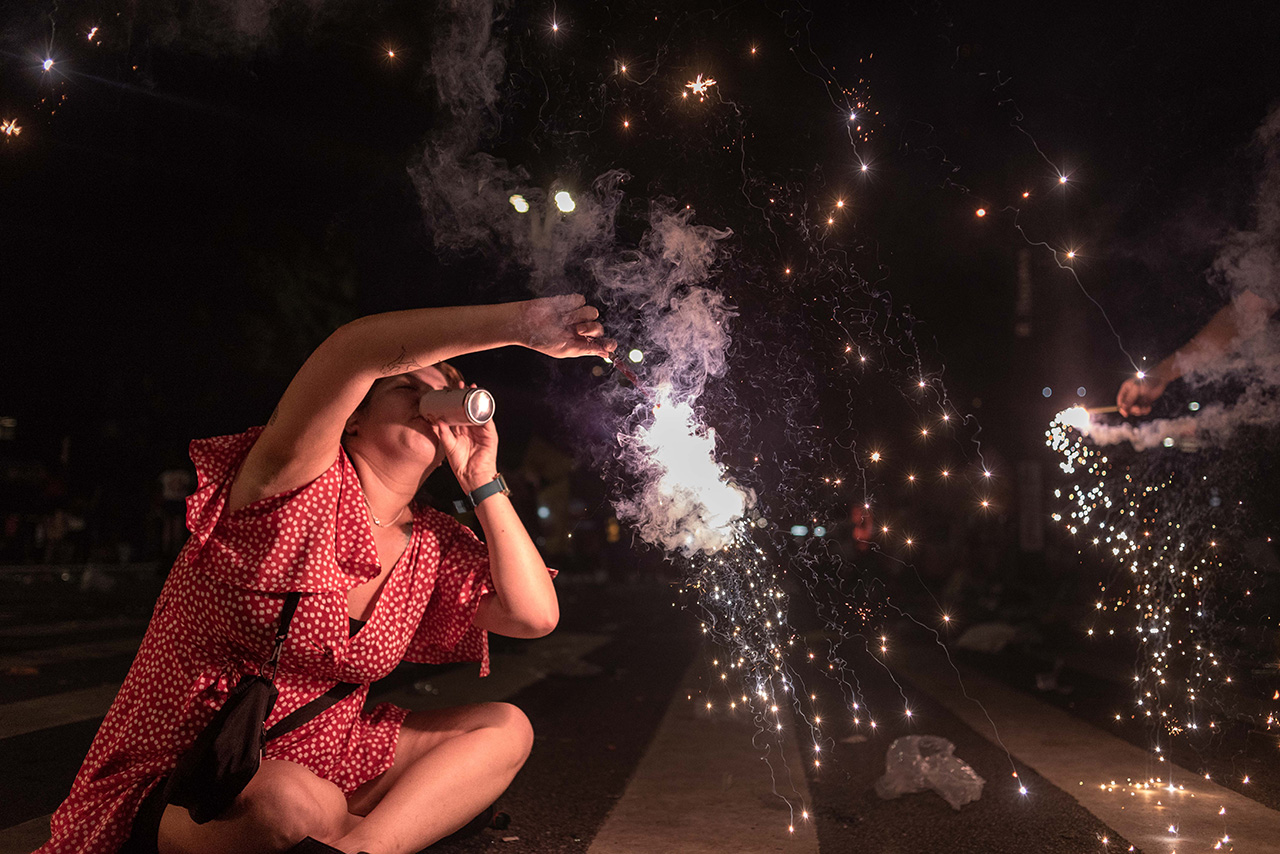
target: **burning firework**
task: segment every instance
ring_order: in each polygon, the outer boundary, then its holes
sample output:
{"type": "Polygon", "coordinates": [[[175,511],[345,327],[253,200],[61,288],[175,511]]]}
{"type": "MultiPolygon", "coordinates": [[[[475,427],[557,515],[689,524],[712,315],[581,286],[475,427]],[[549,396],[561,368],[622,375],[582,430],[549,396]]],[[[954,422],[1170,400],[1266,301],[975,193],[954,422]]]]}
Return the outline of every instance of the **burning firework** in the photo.
{"type": "MultiPolygon", "coordinates": [[[[704,80],[702,74],[698,74],[695,80],[687,83],[685,87],[693,94],[698,96],[700,100],[705,100],[709,87],[715,85],[717,81],[711,77],[704,80]]],[[[690,93],[683,93],[686,97],[690,93]]]]}

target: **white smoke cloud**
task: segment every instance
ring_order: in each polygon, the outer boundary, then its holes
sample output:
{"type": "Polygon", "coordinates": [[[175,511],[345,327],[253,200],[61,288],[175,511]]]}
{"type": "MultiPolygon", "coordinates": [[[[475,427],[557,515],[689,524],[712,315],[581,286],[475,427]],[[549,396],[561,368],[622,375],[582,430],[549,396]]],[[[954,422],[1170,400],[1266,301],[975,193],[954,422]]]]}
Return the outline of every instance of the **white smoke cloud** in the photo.
{"type": "Polygon", "coordinates": [[[716,435],[713,429],[702,424],[692,403],[674,401],[665,389],[660,392],[650,420],[628,433],[620,433],[617,440],[630,470],[640,478],[640,486],[632,496],[615,503],[619,518],[629,521],[645,540],[659,545],[670,552],[713,552],[735,544],[754,496],[731,482],[716,456],[716,435]]]}
{"type": "Polygon", "coordinates": [[[696,404],[710,378],[724,375],[730,339],[728,325],[735,313],[720,293],[702,284],[711,277],[722,250],[719,244],[732,233],[693,223],[693,211],[658,203],[650,208],[650,227],[637,249],[620,251],[588,262],[606,302],[636,310],[643,319],[634,332],[646,354],[646,383],[654,397],[638,404],[630,429],[618,434],[621,458],[638,483],[630,497],[615,503],[619,517],[631,523],[645,540],[685,554],[716,551],[733,543],[755,498],[749,491],[733,483],[717,457],[715,431],[705,425],[696,404]]]}
{"type": "Polygon", "coordinates": [[[1258,386],[1249,389],[1239,400],[1229,405],[1218,403],[1206,404],[1196,412],[1173,418],[1163,418],[1142,422],[1108,423],[1086,419],[1069,422],[1095,445],[1104,446],[1127,442],[1139,451],[1160,447],[1176,447],[1190,452],[1206,446],[1223,446],[1229,443],[1241,427],[1274,425],[1280,422],[1280,402],[1275,393],[1275,387],[1258,386]]]}
{"type": "Polygon", "coordinates": [[[715,551],[730,544],[754,496],[731,482],[717,458],[715,431],[706,426],[698,402],[709,378],[723,376],[730,339],[727,323],[735,314],[722,295],[706,285],[723,253],[719,245],[731,232],[693,223],[693,210],[658,201],[650,206],[647,231],[636,248],[618,248],[615,226],[627,173],[612,170],[581,187],[569,176],[548,187],[532,186],[528,172],[479,150],[499,126],[498,96],[505,69],[502,47],[492,34],[493,4],[487,0],[455,0],[442,8],[430,62],[441,112],[438,128],[425,143],[421,159],[411,170],[434,241],[445,252],[481,252],[494,259],[509,259],[527,268],[535,293],[566,291],[574,270],[588,270],[597,285],[599,301],[613,323],[608,331],[645,352],[642,382],[646,396],[617,438],[619,457],[635,486],[616,506],[619,517],[633,524],[642,538],[675,552],[715,551]],[[569,191],[577,204],[571,213],[562,213],[549,200],[561,189],[569,191]],[[517,193],[530,204],[524,213],[508,201],[517,193]]]}
{"type": "Polygon", "coordinates": [[[1274,304],[1280,304],[1280,104],[1271,112],[1255,134],[1255,144],[1261,149],[1263,164],[1260,179],[1253,202],[1254,220],[1253,229],[1234,232],[1226,236],[1210,271],[1210,277],[1233,296],[1247,290],[1265,298],[1274,304]]]}

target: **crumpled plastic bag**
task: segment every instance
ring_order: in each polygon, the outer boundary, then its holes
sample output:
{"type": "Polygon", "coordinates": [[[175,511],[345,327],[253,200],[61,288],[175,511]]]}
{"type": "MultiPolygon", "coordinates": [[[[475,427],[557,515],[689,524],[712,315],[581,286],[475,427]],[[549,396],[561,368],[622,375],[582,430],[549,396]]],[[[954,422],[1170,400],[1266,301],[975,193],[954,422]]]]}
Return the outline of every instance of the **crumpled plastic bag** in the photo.
{"type": "Polygon", "coordinates": [[[985,780],[963,761],[954,756],[954,744],[946,739],[935,736],[905,736],[897,739],[890,745],[886,758],[886,774],[875,782],[876,793],[883,799],[893,799],[905,794],[932,790],[938,793],[957,811],[964,804],[977,800],[981,795],[985,780]]]}

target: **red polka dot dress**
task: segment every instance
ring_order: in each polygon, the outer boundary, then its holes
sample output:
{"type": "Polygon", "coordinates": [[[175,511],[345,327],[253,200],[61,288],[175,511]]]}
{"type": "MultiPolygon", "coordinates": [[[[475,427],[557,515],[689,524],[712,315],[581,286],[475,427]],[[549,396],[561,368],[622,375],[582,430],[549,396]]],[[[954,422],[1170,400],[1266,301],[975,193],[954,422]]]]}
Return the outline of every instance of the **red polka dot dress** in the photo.
{"type": "Polygon", "coordinates": [[[256,672],[269,655],[284,596],[293,590],[304,593],[291,626],[276,678],[279,696],[267,726],[343,681],[365,685],[303,726],[268,743],[264,757],[298,762],[348,793],[390,768],[400,727],[408,711],[386,703],[364,712],[368,684],[387,675],[403,660],[428,663],[479,660],[481,676],[488,674],[487,633],[472,625],[481,598],[491,591],[487,548],[463,524],[431,509],[415,509],[411,540],[388,578],[367,624],[351,637],[346,593],[381,572],[360,484],[344,450],[324,474],[307,485],[230,512],[224,509],[232,480],[262,428],[241,434],[194,441],[189,449],[198,474],[197,491],[187,499],[187,523],[192,533],[162,590],[137,657],[98,732],[66,800],[52,816],[52,838],[36,854],[112,854],[125,842],[142,799],[172,768],[242,677],[256,672]]]}

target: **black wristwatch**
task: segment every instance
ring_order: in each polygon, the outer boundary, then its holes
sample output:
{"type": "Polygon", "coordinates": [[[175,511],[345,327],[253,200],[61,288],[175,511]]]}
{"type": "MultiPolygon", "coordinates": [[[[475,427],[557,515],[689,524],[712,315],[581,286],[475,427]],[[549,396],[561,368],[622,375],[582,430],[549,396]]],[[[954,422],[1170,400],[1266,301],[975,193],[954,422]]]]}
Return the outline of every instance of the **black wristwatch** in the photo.
{"type": "Polygon", "coordinates": [[[473,509],[479,505],[485,499],[495,494],[500,493],[510,496],[510,490],[503,476],[499,472],[493,480],[478,487],[467,494],[468,498],[473,509]]]}

